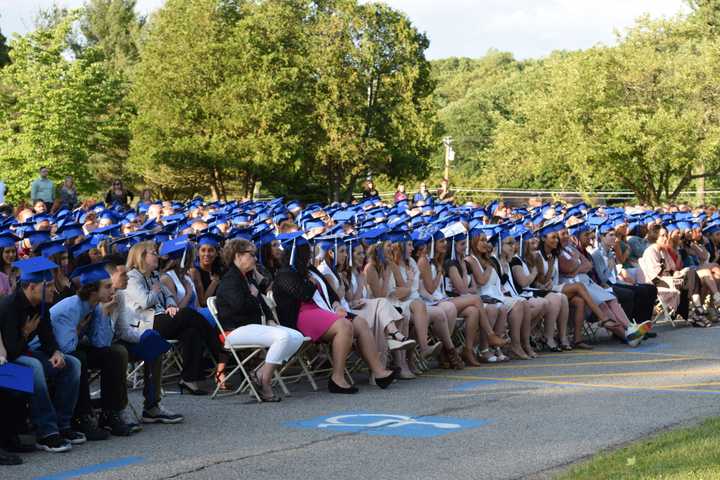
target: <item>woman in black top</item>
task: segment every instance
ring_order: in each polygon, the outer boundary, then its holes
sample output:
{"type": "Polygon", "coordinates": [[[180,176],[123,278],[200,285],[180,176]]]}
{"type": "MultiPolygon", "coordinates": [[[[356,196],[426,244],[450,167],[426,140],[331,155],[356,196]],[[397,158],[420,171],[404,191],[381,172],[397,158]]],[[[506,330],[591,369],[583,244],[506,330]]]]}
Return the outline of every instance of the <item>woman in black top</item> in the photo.
{"type": "Polygon", "coordinates": [[[296,239],[298,244],[293,258],[292,250],[286,250],[284,261],[285,265],[277,274],[272,288],[278,311],[279,322],[287,327],[296,328],[314,340],[332,344],[333,373],[328,381],[328,388],[331,393],[355,393],[359,390],[348,383],[344,375],[347,357],[352,347],[353,336],[357,336],[360,353],[374,376],[376,384],[381,388],[387,388],[395,378],[395,373],[384,369],[380,363],[378,353],[366,321],[352,323],[357,316],[345,310],[335,292],[316,268],[311,265],[312,258],[310,248],[304,239],[296,239]]]}
{"type": "MultiPolygon", "coordinates": [[[[304,336],[296,330],[274,324],[266,326],[265,321],[273,318],[272,313],[261,295],[253,275],[256,265],[256,249],[252,243],[243,239],[234,239],[226,242],[222,252],[224,262],[228,267],[218,286],[216,293],[216,303],[219,321],[226,333],[225,345],[260,345],[268,347],[265,362],[254,379],[261,388],[259,395],[261,400],[267,402],[280,401],[279,397],[274,396],[271,384],[277,367],[290,359],[304,343],[304,336]]],[[[222,371],[224,365],[218,364],[218,371],[222,371]]]]}
{"type": "Polygon", "coordinates": [[[125,188],[124,187],[120,178],[113,181],[111,188],[107,193],[105,199],[105,203],[110,206],[116,203],[129,208],[129,204],[134,198],[134,194],[130,191],[125,188]]]}

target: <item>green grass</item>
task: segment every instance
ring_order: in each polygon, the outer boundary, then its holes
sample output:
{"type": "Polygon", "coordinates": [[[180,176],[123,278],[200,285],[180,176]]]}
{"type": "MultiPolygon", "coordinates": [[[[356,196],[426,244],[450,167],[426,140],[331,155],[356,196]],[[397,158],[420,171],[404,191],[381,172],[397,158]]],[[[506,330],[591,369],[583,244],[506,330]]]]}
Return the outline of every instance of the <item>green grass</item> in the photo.
{"type": "Polygon", "coordinates": [[[713,418],[695,427],[683,428],[659,434],[616,451],[597,455],[587,462],[577,465],[558,477],[558,480],[604,480],[720,480],[720,418],[713,418]]]}

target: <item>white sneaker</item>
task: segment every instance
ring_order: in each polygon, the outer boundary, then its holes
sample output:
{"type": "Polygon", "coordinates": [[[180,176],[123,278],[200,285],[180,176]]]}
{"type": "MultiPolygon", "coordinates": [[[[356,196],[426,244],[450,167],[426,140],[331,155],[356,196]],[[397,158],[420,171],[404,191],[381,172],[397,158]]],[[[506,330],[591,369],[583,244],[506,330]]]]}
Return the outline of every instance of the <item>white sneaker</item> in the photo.
{"type": "Polygon", "coordinates": [[[388,337],[387,341],[389,349],[392,351],[397,350],[409,350],[414,349],[416,344],[415,340],[405,338],[404,340],[400,341],[390,337],[388,337]]]}

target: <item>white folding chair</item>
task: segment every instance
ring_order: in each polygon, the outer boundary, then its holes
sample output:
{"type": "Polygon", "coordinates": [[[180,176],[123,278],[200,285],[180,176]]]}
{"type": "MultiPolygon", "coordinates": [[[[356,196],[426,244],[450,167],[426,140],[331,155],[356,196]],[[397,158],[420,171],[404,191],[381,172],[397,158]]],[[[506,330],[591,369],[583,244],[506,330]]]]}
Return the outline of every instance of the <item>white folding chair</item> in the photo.
{"type": "Polygon", "coordinates": [[[262,401],[252,381],[246,368],[247,364],[265,351],[265,347],[260,345],[235,345],[228,342],[226,333],[218,318],[215,296],[207,299],[207,306],[220,332],[224,350],[231,354],[237,365],[225,377],[225,381],[229,381],[234,376],[238,374],[242,376],[243,380],[233,392],[218,395],[221,387],[219,382],[210,398],[215,398],[219,396],[224,396],[238,394],[247,387],[258,402],[262,401]]]}

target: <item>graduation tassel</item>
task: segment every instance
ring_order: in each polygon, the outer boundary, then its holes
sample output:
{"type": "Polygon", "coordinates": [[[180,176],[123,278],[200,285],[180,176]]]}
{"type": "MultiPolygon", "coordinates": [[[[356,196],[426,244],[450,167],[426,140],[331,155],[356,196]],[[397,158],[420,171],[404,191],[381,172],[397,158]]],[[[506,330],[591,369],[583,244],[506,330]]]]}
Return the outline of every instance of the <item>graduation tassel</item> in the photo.
{"type": "Polygon", "coordinates": [[[455,246],[455,237],[452,237],[451,244],[451,260],[455,260],[456,259],[455,246]]]}
{"type": "Polygon", "coordinates": [[[470,242],[469,229],[466,235],[465,257],[469,256],[470,252],[470,242]]]}
{"type": "Polygon", "coordinates": [[[431,240],[430,255],[430,260],[434,260],[434,236],[435,235],[431,236],[431,240]]]}
{"type": "Polygon", "coordinates": [[[349,265],[351,268],[352,270],[353,264],[353,243],[351,240],[349,243],[349,265]]]}
{"type": "Polygon", "coordinates": [[[293,269],[295,269],[295,245],[296,241],[294,238],[292,244],[291,248],[290,263],[290,267],[293,269]]]}
{"type": "Polygon", "coordinates": [[[185,269],[186,267],[186,263],[187,253],[188,247],[186,247],[183,252],[183,253],[180,264],[181,269],[185,269]]]}
{"type": "Polygon", "coordinates": [[[333,263],[333,267],[334,271],[337,271],[337,267],[338,243],[337,236],[334,241],[334,250],[333,263]]]}

